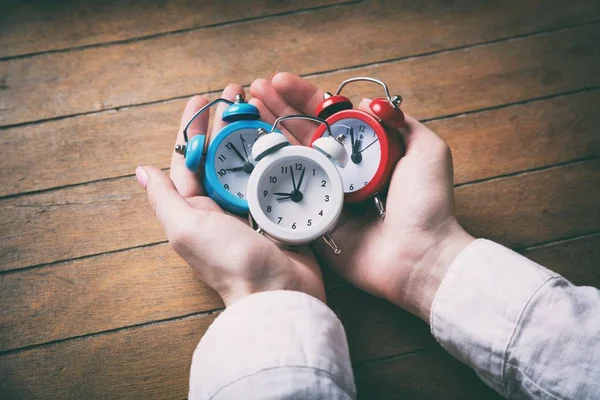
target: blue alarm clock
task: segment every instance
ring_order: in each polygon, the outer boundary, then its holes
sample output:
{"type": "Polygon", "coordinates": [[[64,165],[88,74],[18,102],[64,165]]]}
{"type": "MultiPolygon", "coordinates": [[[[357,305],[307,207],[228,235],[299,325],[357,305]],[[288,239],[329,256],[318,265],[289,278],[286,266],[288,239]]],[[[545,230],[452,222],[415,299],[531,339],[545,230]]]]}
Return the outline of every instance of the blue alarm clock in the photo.
{"type": "Polygon", "coordinates": [[[272,126],[259,120],[260,114],[256,107],[245,102],[242,96],[238,94],[234,102],[221,98],[214,100],[196,112],[187,123],[183,131],[185,145],[176,145],[175,151],[185,157],[185,164],[188,169],[196,173],[199,169],[205,155],[205,163],[202,181],[207,195],[224,209],[233,213],[243,215],[249,212],[247,200],[247,182],[256,164],[252,156],[252,147],[258,136],[258,129],[271,130],[272,126]],[[222,113],[222,120],[229,123],[220,130],[210,144],[204,155],[204,150],[206,138],[206,134],[198,134],[189,139],[187,131],[194,120],[206,110],[220,102],[229,104],[228,108],[222,113]]]}

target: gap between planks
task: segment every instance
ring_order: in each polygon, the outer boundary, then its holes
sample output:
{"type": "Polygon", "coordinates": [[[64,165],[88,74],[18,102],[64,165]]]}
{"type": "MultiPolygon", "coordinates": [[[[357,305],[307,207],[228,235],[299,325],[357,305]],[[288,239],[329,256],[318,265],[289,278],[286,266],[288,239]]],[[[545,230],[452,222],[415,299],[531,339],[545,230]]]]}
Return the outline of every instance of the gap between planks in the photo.
{"type": "Polygon", "coordinates": [[[44,55],[58,53],[65,53],[93,48],[98,48],[144,41],[162,37],[179,35],[185,33],[199,30],[230,26],[255,21],[266,20],[279,17],[318,11],[331,8],[347,6],[363,3],[366,0],[351,0],[337,3],[304,8],[276,13],[263,15],[252,17],[209,24],[198,25],[196,26],[151,34],[130,38],[111,41],[94,43],[85,45],[75,46],[27,53],[8,56],[0,57],[0,62],[17,59],[24,59],[44,55]]]}
{"type": "MultiPolygon", "coordinates": [[[[454,188],[470,186],[485,183],[490,181],[494,181],[512,178],[512,177],[528,175],[528,174],[582,164],[600,159],[600,156],[594,156],[543,166],[520,171],[467,182],[453,186],[454,188]]],[[[31,270],[39,269],[55,265],[73,261],[87,259],[100,256],[122,252],[130,250],[155,246],[169,242],[165,240],[123,248],[87,255],[65,259],[57,260],[47,263],[42,263],[14,269],[0,271],[0,276],[15,273],[25,272],[31,270]]],[[[116,177],[104,179],[98,181],[109,181],[121,179],[128,177],[133,177],[133,175],[127,175],[122,177],[116,177]]],[[[65,187],[88,185],[92,183],[73,184],[65,187]]],[[[61,189],[59,188],[41,190],[40,192],[46,192],[61,189]]],[[[22,194],[17,195],[10,195],[7,197],[18,197],[22,194]]],[[[162,171],[168,171],[170,168],[163,168],[162,171]]],[[[552,240],[547,243],[554,243],[556,240],[552,240]]]]}
{"type": "MultiPolygon", "coordinates": [[[[196,318],[203,317],[222,312],[226,309],[222,307],[203,311],[190,313],[172,317],[134,324],[111,329],[87,333],[79,335],[21,347],[13,349],[0,351],[0,357],[8,355],[51,346],[61,343],[108,335],[118,332],[132,330],[140,328],[183,321],[196,318]]],[[[513,250],[519,252],[524,252],[587,238],[594,237],[600,235],[600,230],[579,235],[574,235],[569,237],[565,237],[520,248],[514,248],[513,250]]],[[[393,359],[438,348],[439,346],[436,345],[391,355],[358,362],[353,365],[361,365],[380,361],[384,361],[393,359]]],[[[349,283],[343,283],[327,289],[325,293],[328,293],[351,286],[349,283]]],[[[155,246],[164,242],[160,242],[137,247],[146,247],[155,246]]],[[[122,249],[102,254],[111,253],[130,250],[131,249],[122,249]]],[[[83,258],[88,258],[94,256],[84,256],[83,258]]],[[[24,270],[19,268],[18,273],[24,270]]],[[[28,270],[34,267],[27,267],[28,270]]],[[[51,264],[60,263],[59,261],[51,264]]]]}
{"type": "MultiPolygon", "coordinates": [[[[574,95],[589,93],[599,90],[600,86],[591,86],[584,88],[547,95],[534,97],[528,99],[475,109],[458,113],[444,115],[422,119],[420,122],[424,123],[440,121],[497,110],[548,100],[557,99],[574,95]]],[[[64,189],[72,188],[102,182],[107,182],[120,179],[133,177],[135,174],[127,174],[110,177],[97,179],[65,185],[61,185],[49,188],[26,191],[0,196],[0,201],[24,196],[33,195],[64,189]]],[[[455,188],[488,181],[494,179],[513,176],[523,173],[533,172],[574,162],[582,162],[594,159],[594,157],[579,159],[547,166],[524,170],[518,172],[470,181],[455,185],[455,188]]],[[[115,110],[104,110],[96,113],[113,112],[115,110]]],[[[161,102],[177,101],[182,99],[170,99],[161,102]]],[[[170,168],[160,168],[164,172],[168,172],[170,168]]],[[[217,92],[207,92],[205,95],[219,93],[217,92]]],[[[74,117],[60,117],[58,119],[76,118],[74,117]]],[[[142,105],[131,106],[131,109],[142,105]]],[[[130,108],[129,106],[122,109],[130,108]]],[[[0,127],[0,130],[4,128],[0,127]]]]}
{"type": "MultiPolygon", "coordinates": [[[[368,63],[363,63],[345,67],[320,71],[312,73],[307,73],[298,75],[304,78],[311,78],[339,73],[348,72],[368,67],[374,67],[399,62],[403,62],[423,58],[467,50],[507,42],[522,40],[527,38],[545,36],[554,33],[573,30],[590,26],[594,26],[600,24],[600,20],[571,25],[564,27],[554,28],[496,39],[432,51],[376,61],[368,63]]],[[[7,129],[54,121],[62,120],[81,116],[92,115],[108,112],[113,112],[133,108],[179,100],[191,97],[195,95],[212,95],[220,93],[222,89],[217,90],[194,93],[157,100],[149,101],[91,111],[69,114],[53,117],[10,124],[0,125],[0,132],[7,129]]],[[[245,83],[241,85],[247,89],[251,83],[245,83]]]]}

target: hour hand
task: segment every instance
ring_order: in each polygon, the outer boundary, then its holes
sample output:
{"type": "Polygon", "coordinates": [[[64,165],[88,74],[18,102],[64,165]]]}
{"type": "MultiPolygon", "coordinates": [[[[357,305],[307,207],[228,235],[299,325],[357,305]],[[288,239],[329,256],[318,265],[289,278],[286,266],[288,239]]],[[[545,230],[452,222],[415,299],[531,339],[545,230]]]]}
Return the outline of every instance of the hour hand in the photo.
{"type": "Polygon", "coordinates": [[[244,171],[244,167],[243,166],[241,167],[230,168],[226,169],[226,171],[235,172],[244,171]]]}

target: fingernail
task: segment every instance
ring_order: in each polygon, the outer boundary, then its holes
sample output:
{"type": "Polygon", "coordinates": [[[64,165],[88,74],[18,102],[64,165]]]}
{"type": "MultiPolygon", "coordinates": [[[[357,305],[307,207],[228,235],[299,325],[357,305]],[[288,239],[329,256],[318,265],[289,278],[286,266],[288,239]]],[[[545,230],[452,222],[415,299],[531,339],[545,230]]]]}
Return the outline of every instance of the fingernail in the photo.
{"type": "Polygon", "coordinates": [[[269,81],[272,81],[275,75],[279,73],[279,71],[276,71],[272,73],[269,78],[269,81]]]}
{"type": "Polygon", "coordinates": [[[140,167],[137,167],[135,172],[138,183],[139,183],[145,190],[147,185],[148,177],[147,173],[144,168],[140,167]]]}

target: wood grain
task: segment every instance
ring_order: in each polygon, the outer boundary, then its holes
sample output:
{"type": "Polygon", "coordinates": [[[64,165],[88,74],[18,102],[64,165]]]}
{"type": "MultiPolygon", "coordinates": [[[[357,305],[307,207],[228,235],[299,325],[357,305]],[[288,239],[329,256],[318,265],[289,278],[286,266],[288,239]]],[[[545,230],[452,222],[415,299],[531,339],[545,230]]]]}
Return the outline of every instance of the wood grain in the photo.
{"type": "Polygon", "coordinates": [[[462,400],[473,399],[500,399],[502,398],[485,385],[472,370],[462,364],[439,347],[433,349],[388,360],[380,361],[359,366],[355,368],[355,376],[359,399],[449,399],[458,399],[462,400]]]}
{"type": "MultiPolygon", "coordinates": [[[[328,74],[314,78],[314,82],[332,91],[343,78],[359,75],[370,75],[385,79],[392,88],[400,88],[406,99],[404,108],[416,118],[429,118],[487,108],[600,84],[600,71],[594,66],[600,64],[600,52],[595,41],[590,39],[590,29],[600,34],[600,29],[582,28],[563,33],[532,38],[359,69],[351,72],[328,74]]],[[[0,196],[26,191],[37,190],[130,174],[139,164],[169,165],[176,131],[185,100],[168,102],[8,129],[0,134],[0,144],[6,155],[0,159],[0,196]],[[27,157],[23,156],[23,143],[27,143],[27,157]]],[[[598,93],[582,95],[574,100],[558,100],[554,103],[528,104],[521,113],[518,107],[434,123],[431,127],[450,140],[454,150],[467,156],[495,162],[469,163],[469,171],[463,171],[463,163],[457,165],[457,182],[471,181],[473,174],[481,178],[518,171],[546,157],[567,160],[574,154],[578,157],[598,155],[599,139],[594,130],[599,118],[592,105],[598,100],[598,93]],[[518,134],[501,152],[493,146],[497,138],[507,134],[509,130],[518,134]],[[489,138],[476,146],[470,142],[479,133],[489,138]],[[568,135],[563,134],[559,128],[567,128],[568,135]],[[544,135],[536,134],[543,129],[544,135]]],[[[379,86],[361,85],[347,88],[350,95],[379,96],[379,86]]]]}
{"type": "Polygon", "coordinates": [[[458,184],[504,175],[570,161],[600,156],[600,136],[597,131],[600,124],[600,113],[595,111],[596,104],[600,104],[600,90],[588,93],[584,93],[528,103],[431,122],[426,125],[446,140],[452,150],[454,161],[454,182],[458,184]]]}
{"type": "Polygon", "coordinates": [[[537,247],[522,251],[523,255],[549,268],[565,277],[576,285],[583,286],[589,286],[600,288],[600,268],[598,268],[598,260],[600,260],[600,234],[595,234],[589,236],[563,242],[537,247]]]}
{"type": "Polygon", "coordinates": [[[81,399],[108,398],[178,399],[186,398],[191,357],[198,342],[216,315],[189,318],[175,323],[163,323],[66,342],[3,356],[0,365],[0,390],[6,398],[40,398],[81,399]]]}
{"type": "MultiPolygon", "coordinates": [[[[536,0],[524,0],[517,3],[430,0],[426,2],[370,2],[199,30],[117,45],[0,61],[3,95],[0,101],[0,124],[7,125],[156,101],[221,89],[231,80],[247,84],[260,75],[265,77],[272,71],[293,70],[301,75],[361,65],[538,31],[598,19],[600,7],[591,1],[572,2],[566,7],[541,4],[536,0]],[[390,34],[390,26],[402,28],[402,35],[390,34]],[[342,40],[323,40],[333,32],[342,40]],[[355,51],[357,45],[370,51],[355,51]]],[[[549,84],[564,81],[565,73],[543,74],[530,70],[531,77],[543,79],[549,84]]],[[[552,63],[562,61],[560,56],[532,49],[533,55],[552,59],[552,63]]],[[[598,32],[592,28],[585,31],[588,36],[584,43],[595,42],[598,32]]],[[[574,52],[571,57],[573,65],[585,68],[580,61],[581,54],[574,52]]],[[[565,35],[566,39],[578,39],[569,46],[581,50],[581,38],[565,35]]],[[[486,87],[498,84],[492,80],[486,87]]],[[[439,101],[434,95],[429,101],[439,101]]],[[[489,66],[480,65],[482,70],[489,66]]]]}
{"type": "MultiPolygon", "coordinates": [[[[166,240],[163,232],[148,206],[145,193],[139,188],[133,177],[113,180],[0,201],[0,218],[5,226],[1,233],[0,263],[2,270],[7,270],[127,248],[166,240]]],[[[594,220],[598,213],[594,198],[600,188],[591,184],[597,177],[597,161],[567,168],[541,172],[516,178],[457,189],[458,213],[476,235],[490,236],[517,246],[537,243],[558,238],[556,233],[567,228],[561,218],[568,216],[574,227],[565,231],[562,235],[581,234],[594,230],[598,221],[594,220]],[[514,222],[521,228],[528,228],[510,239],[492,226],[497,223],[499,227],[505,227],[514,222]],[[530,221],[543,221],[544,226],[533,232],[526,224],[530,221]],[[487,215],[502,215],[498,221],[490,221],[487,215]],[[584,220],[576,219],[578,211],[587,216],[584,220]],[[557,184],[557,178],[565,182],[563,187],[557,184]],[[567,187],[574,191],[565,193],[567,187]],[[480,194],[485,200],[479,199],[480,194]]]]}
{"type": "MultiPolygon", "coordinates": [[[[196,283],[184,263],[170,251],[166,244],[146,248],[124,251],[1,276],[0,285],[4,289],[0,294],[1,308],[0,336],[3,350],[13,348],[172,317],[222,307],[219,299],[212,291],[196,283]],[[99,312],[89,313],[91,308],[99,312]]],[[[594,161],[460,187],[456,190],[458,215],[469,231],[478,236],[491,238],[512,246],[520,247],[600,230],[600,212],[596,204],[600,189],[590,183],[597,181],[600,170],[600,161],[594,161]]],[[[79,198],[78,203],[55,206],[41,205],[48,201],[39,198],[50,194],[32,196],[29,206],[8,208],[5,219],[16,216],[15,226],[23,217],[29,230],[28,236],[4,237],[3,241],[20,241],[11,248],[22,249],[30,246],[30,253],[16,252],[22,257],[57,256],[61,250],[68,256],[78,250],[97,252],[109,245],[117,248],[125,243],[131,244],[134,238],[142,240],[153,234],[156,240],[162,238],[162,232],[145,203],[144,193],[134,194],[133,178],[118,182],[107,182],[91,185],[96,193],[129,193],[130,199],[100,206],[105,212],[89,218],[89,224],[78,224],[73,221],[83,220],[98,207],[97,203],[79,198]],[[82,237],[86,247],[74,246],[68,237],[82,237]],[[31,239],[43,236],[41,242],[31,239]],[[119,234],[127,238],[119,241],[119,234]],[[43,243],[56,243],[48,247],[43,243]]],[[[348,321],[358,327],[364,326],[364,321],[358,319],[348,321]]],[[[359,318],[364,314],[351,312],[347,318],[359,318]]],[[[370,340],[366,340],[359,348],[369,349],[370,340]]],[[[405,325],[405,317],[398,314],[397,319],[405,325]]],[[[5,252],[6,262],[2,265],[9,265],[9,253],[5,252]]],[[[349,304],[355,301],[348,298],[340,303],[349,304]]],[[[345,297],[333,291],[332,298],[345,297]]],[[[354,335],[360,341],[363,333],[354,335]]]]}
{"type": "Polygon", "coordinates": [[[456,189],[456,212],[459,220],[468,232],[477,237],[485,237],[511,247],[523,247],[538,243],[600,231],[600,209],[597,202],[600,197],[600,185],[593,184],[600,181],[600,160],[596,159],[592,161],[525,174],[510,178],[488,181],[481,184],[468,185],[456,189]]]}
{"type": "Polygon", "coordinates": [[[0,57],[6,57],[124,40],[247,19],[260,17],[342,2],[331,0],[312,0],[292,1],[256,0],[250,5],[247,1],[237,0],[218,2],[208,0],[194,1],[177,0],[163,1],[131,0],[126,2],[114,0],[94,1],[77,0],[73,1],[55,1],[35,0],[31,1],[7,0],[0,3],[0,36],[4,39],[0,43],[0,57]]]}
{"type": "MultiPolygon", "coordinates": [[[[193,349],[213,319],[213,315],[187,318],[182,320],[150,325],[53,344],[0,356],[0,389],[10,398],[80,398],[83,392],[87,397],[131,398],[134,392],[146,398],[182,398],[186,395],[189,366],[193,349]]],[[[340,315],[347,332],[354,361],[365,361],[430,347],[433,342],[425,324],[382,301],[350,288],[336,290],[329,295],[330,306],[340,315]]],[[[361,394],[388,396],[398,393],[412,393],[408,398],[468,398],[455,393],[489,394],[469,370],[438,349],[376,362],[362,363],[354,369],[361,394]],[[437,390],[446,390],[445,396],[438,396],[437,390]]],[[[538,262],[549,261],[548,267],[562,273],[569,279],[581,279],[580,283],[592,284],[597,277],[596,254],[600,244],[600,234],[524,251],[525,255],[538,262]]]]}

